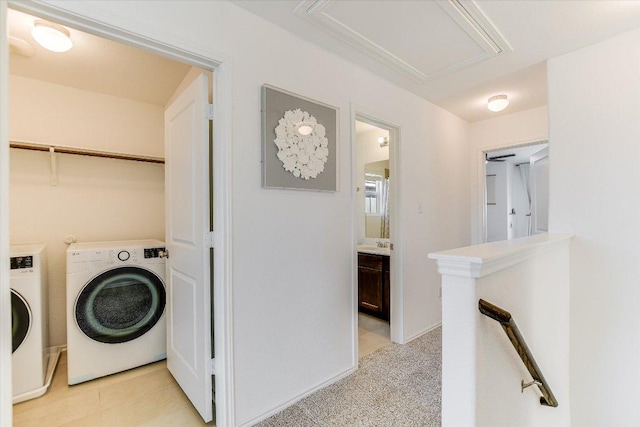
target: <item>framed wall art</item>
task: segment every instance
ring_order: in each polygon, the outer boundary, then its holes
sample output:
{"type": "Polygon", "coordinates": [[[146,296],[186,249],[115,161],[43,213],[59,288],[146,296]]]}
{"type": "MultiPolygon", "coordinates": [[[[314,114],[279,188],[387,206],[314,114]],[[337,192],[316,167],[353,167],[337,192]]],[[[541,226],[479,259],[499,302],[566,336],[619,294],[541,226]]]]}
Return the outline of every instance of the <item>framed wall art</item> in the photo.
{"type": "Polygon", "coordinates": [[[286,91],[269,85],[262,85],[262,188],[270,188],[327,191],[337,191],[337,177],[338,173],[337,156],[338,124],[339,113],[337,108],[286,91]]]}

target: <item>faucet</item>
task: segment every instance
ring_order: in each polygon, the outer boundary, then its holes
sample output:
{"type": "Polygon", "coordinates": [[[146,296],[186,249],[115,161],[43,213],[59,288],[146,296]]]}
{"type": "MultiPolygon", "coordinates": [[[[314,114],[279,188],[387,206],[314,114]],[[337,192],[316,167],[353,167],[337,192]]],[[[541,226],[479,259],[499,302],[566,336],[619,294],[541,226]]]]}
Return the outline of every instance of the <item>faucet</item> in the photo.
{"type": "Polygon", "coordinates": [[[376,243],[378,248],[388,248],[389,246],[389,242],[387,242],[377,241],[376,243]]]}

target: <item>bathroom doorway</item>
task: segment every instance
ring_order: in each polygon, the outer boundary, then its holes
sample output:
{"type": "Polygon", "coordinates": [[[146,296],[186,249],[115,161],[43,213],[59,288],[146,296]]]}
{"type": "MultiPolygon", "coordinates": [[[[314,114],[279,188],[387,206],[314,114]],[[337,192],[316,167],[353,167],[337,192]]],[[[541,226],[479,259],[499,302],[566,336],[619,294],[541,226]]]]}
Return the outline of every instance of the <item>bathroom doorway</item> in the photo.
{"type": "Polygon", "coordinates": [[[395,321],[399,316],[398,291],[400,284],[396,279],[397,265],[394,249],[397,233],[397,219],[394,209],[397,203],[395,158],[398,132],[396,128],[368,116],[357,114],[355,118],[355,126],[354,151],[355,155],[354,178],[354,231],[356,243],[356,272],[354,276],[357,314],[358,358],[363,357],[397,340],[394,336],[399,330],[395,321]]]}
{"type": "Polygon", "coordinates": [[[529,144],[483,151],[484,174],[483,187],[484,198],[482,198],[484,217],[484,242],[492,242],[529,236],[547,231],[549,187],[549,158],[547,141],[540,141],[529,144]]]}

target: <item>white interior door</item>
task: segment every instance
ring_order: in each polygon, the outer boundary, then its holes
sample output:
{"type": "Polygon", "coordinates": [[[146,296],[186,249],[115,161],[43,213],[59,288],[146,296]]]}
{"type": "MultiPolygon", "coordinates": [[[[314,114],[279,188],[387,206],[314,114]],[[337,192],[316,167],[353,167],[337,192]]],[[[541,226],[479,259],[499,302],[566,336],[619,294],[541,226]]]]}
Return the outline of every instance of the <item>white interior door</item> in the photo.
{"type": "Polygon", "coordinates": [[[549,156],[548,147],[534,154],[530,158],[531,201],[532,209],[532,224],[533,234],[536,234],[548,231],[549,199],[549,156]]]}
{"type": "Polygon", "coordinates": [[[166,215],[166,244],[169,255],[167,262],[167,367],[205,421],[211,421],[213,417],[212,379],[213,369],[211,342],[211,291],[209,234],[210,228],[209,151],[208,94],[208,77],[203,73],[165,110],[165,155],[166,215]]]}

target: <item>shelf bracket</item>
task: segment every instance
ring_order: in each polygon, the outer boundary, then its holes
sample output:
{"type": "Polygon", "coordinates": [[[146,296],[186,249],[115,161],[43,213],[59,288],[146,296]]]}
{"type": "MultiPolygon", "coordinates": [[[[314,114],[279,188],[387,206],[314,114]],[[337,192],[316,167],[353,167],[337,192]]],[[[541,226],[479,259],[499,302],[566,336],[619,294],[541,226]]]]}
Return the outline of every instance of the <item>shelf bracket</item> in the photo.
{"type": "Polygon", "coordinates": [[[50,148],[49,146],[50,160],[51,169],[50,184],[52,186],[57,186],[58,184],[57,169],[57,161],[55,149],[52,145],[50,148]]]}

